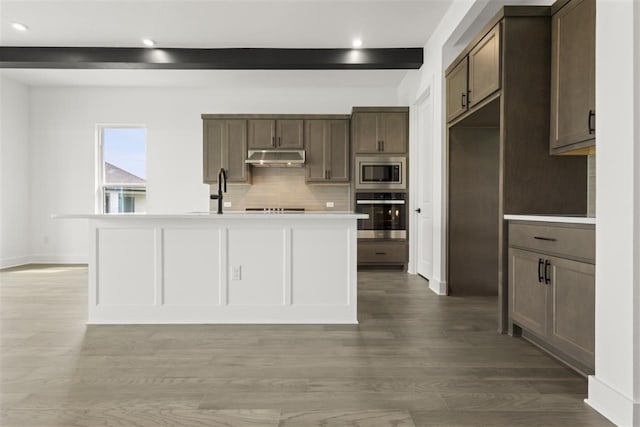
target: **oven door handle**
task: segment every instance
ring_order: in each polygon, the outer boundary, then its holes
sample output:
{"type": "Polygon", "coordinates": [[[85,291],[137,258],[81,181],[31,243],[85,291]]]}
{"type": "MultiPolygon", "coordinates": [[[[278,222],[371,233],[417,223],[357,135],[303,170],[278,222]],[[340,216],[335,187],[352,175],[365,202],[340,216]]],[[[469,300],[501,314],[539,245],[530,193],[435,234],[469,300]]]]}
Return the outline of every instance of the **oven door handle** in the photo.
{"type": "Polygon", "coordinates": [[[405,200],[358,200],[357,199],[356,204],[365,204],[386,205],[398,205],[402,204],[403,205],[405,204],[405,200]]]}

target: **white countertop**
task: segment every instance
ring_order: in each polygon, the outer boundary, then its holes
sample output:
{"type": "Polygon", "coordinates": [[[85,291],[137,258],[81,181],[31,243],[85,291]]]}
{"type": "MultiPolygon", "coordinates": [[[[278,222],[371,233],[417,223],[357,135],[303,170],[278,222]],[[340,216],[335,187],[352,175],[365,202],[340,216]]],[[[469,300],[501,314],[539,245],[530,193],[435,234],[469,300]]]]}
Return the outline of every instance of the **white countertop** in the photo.
{"type": "Polygon", "coordinates": [[[564,223],[585,224],[596,224],[596,217],[578,216],[572,216],[550,215],[509,215],[504,215],[505,220],[531,221],[544,222],[564,223]]]}
{"type": "Polygon", "coordinates": [[[285,219],[289,220],[294,219],[310,220],[317,219],[327,220],[338,219],[367,219],[369,214],[358,214],[346,211],[315,211],[299,213],[282,213],[260,212],[229,211],[219,215],[215,212],[206,212],[194,212],[170,214],[125,213],[105,214],[53,214],[51,218],[58,219],[165,219],[204,219],[215,220],[238,219],[285,219]]]}

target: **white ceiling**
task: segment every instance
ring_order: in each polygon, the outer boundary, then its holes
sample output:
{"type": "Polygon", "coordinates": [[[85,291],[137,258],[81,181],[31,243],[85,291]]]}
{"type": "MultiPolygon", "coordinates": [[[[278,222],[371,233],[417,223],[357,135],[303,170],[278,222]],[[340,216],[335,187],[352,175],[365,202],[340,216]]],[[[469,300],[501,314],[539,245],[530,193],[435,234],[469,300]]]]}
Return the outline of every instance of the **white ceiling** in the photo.
{"type": "MultiPolygon", "coordinates": [[[[148,37],[156,41],[159,47],[206,48],[252,47],[275,48],[349,48],[354,37],[362,38],[364,48],[401,47],[423,47],[453,0],[171,0],[0,0],[0,46],[114,46],[141,47],[141,38],[148,37]],[[10,26],[15,21],[26,24],[30,30],[19,33],[10,26]]],[[[239,84],[251,87],[284,85],[357,86],[396,86],[408,72],[401,70],[360,71],[355,70],[333,71],[203,71],[159,70],[2,70],[5,75],[30,85],[41,86],[202,86],[239,84]]]]}
{"type": "Polygon", "coordinates": [[[236,47],[307,48],[349,48],[354,37],[362,37],[364,47],[422,47],[453,0],[201,0],[197,1],[161,0],[0,0],[2,12],[0,40],[3,45],[90,46],[141,46],[141,38],[150,37],[163,47],[219,48],[236,47]],[[9,24],[14,21],[25,23],[30,29],[26,32],[15,31],[9,24]]]}

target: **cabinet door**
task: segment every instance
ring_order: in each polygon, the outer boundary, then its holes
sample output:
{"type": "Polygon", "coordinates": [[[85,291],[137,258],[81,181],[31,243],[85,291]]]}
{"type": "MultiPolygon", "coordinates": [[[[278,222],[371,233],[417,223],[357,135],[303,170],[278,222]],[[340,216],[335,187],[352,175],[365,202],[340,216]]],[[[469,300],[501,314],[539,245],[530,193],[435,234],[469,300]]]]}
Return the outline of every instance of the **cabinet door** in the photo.
{"type": "Polygon", "coordinates": [[[203,120],[203,181],[206,183],[216,183],[219,169],[222,167],[223,149],[223,145],[225,130],[225,120],[203,120]]]}
{"type": "Polygon", "coordinates": [[[327,168],[325,164],[325,153],[327,121],[323,120],[305,120],[306,162],[306,182],[324,182],[327,175],[327,168]]]}
{"type": "Polygon", "coordinates": [[[303,142],[304,141],[303,137],[304,129],[303,120],[276,120],[276,148],[282,148],[301,149],[304,147],[303,142]]]}
{"type": "Polygon", "coordinates": [[[246,182],[249,178],[249,168],[245,162],[247,155],[247,124],[246,120],[225,120],[226,132],[225,144],[223,144],[223,166],[227,172],[227,178],[229,182],[246,182]]]}
{"type": "Polygon", "coordinates": [[[560,153],[576,148],[582,148],[595,145],[595,18],[596,0],[572,0],[555,14],[552,19],[552,58],[551,109],[551,153],[560,153]],[[579,147],[567,147],[572,144],[580,144],[579,147]]]}
{"type": "Polygon", "coordinates": [[[548,337],[549,342],[560,350],[591,368],[594,368],[595,326],[595,265],[560,258],[548,257],[550,263],[549,274],[551,279],[549,304],[551,308],[548,337]]]}
{"type": "Polygon", "coordinates": [[[334,182],[349,182],[349,120],[332,120],[327,122],[328,145],[326,143],[325,157],[327,165],[328,175],[328,180],[334,182]]]}
{"type": "Polygon", "coordinates": [[[366,113],[355,113],[353,117],[355,153],[376,153],[380,152],[380,140],[378,132],[379,126],[378,128],[379,113],[366,113]]]}
{"type": "Polygon", "coordinates": [[[379,128],[379,132],[381,136],[381,151],[386,153],[405,154],[407,150],[408,129],[408,113],[380,113],[378,121],[379,128]]]}
{"type": "Polygon", "coordinates": [[[511,316],[514,322],[520,326],[542,337],[546,336],[547,322],[547,285],[539,282],[539,274],[543,275],[544,263],[544,256],[536,253],[509,248],[509,291],[511,302],[511,316]]]}
{"type": "Polygon", "coordinates": [[[204,168],[204,183],[217,183],[218,174],[221,167],[226,169],[228,182],[247,182],[249,178],[248,169],[245,163],[247,152],[247,136],[246,129],[247,125],[245,120],[204,120],[204,139],[203,152],[204,168]]]}
{"type": "Polygon", "coordinates": [[[276,138],[275,120],[256,119],[252,119],[248,121],[249,134],[248,139],[248,145],[249,149],[270,149],[275,148],[276,138]]]}
{"type": "Polygon", "coordinates": [[[473,106],[500,88],[500,24],[498,24],[472,49],[468,56],[469,64],[469,82],[468,93],[469,107],[473,106]]]}
{"type": "Polygon", "coordinates": [[[468,57],[465,57],[446,77],[446,112],[447,122],[453,119],[467,110],[468,108],[467,89],[468,57]]]}

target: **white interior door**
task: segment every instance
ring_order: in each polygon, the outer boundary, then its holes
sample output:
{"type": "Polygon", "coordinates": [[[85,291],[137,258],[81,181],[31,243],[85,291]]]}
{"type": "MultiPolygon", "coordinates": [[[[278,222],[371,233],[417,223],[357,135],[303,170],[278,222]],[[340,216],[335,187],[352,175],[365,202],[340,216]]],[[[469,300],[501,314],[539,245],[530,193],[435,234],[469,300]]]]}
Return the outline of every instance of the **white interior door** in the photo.
{"type": "Polygon", "coordinates": [[[415,213],[416,217],[417,233],[417,273],[428,279],[432,279],[433,267],[433,111],[431,97],[429,94],[417,104],[418,145],[417,150],[419,163],[417,170],[418,188],[415,213]]]}

